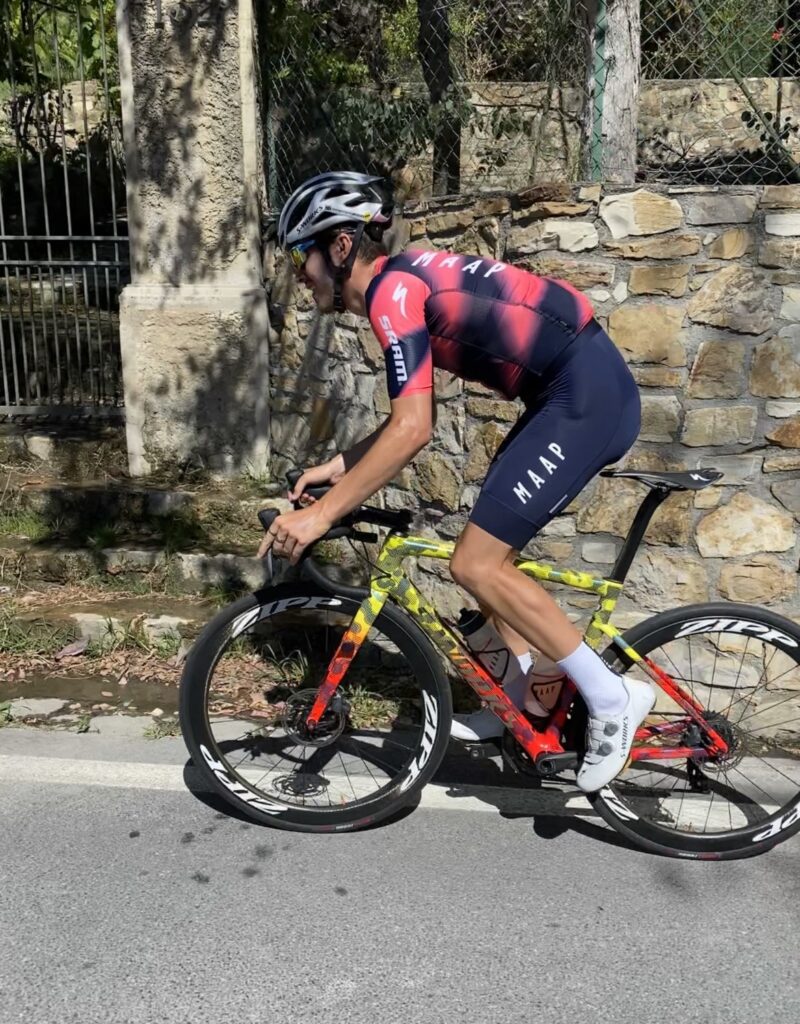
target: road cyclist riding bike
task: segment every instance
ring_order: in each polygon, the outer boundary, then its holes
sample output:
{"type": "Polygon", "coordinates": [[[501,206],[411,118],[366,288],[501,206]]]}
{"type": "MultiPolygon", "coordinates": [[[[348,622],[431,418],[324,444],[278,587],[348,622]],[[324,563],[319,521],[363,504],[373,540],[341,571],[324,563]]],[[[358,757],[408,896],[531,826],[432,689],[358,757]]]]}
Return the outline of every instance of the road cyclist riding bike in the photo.
{"type": "MultiPolygon", "coordinates": [[[[288,250],[300,280],[309,285],[320,312],[345,310],[367,317],[385,353],[391,413],[384,425],[351,452],[305,472],[292,495],[297,496],[310,484],[335,483],[330,492],[312,506],[277,518],[260,549],[296,559],[304,548],[396,476],[431,438],[434,420],[434,365],[495,389],[508,399],[523,398],[525,411],[496,454],[449,566],[454,580],[474,597],[512,651],[520,655],[523,673],[530,664],[530,647],[542,652],[575,682],[590,712],[586,752],[577,780],[584,792],[599,790],[624,767],[636,730],[653,706],[654,693],[646,684],[628,682],[614,672],[591,650],[550,594],[513,565],[515,555],[608,464],[620,460],[636,440],[640,425],[640,403],[636,384],[617,349],[596,322],[589,302],[567,283],[535,276],[496,260],[442,252],[412,251],[387,259],[378,242],[391,220],[392,204],[379,179],[349,172],[321,175],[302,184],[284,206],[278,226],[279,243],[288,250]]],[[[456,738],[479,741],[500,733],[503,724],[488,710],[453,725],[456,738]]],[[[511,679],[511,698],[521,707],[526,695],[517,675],[511,679]]]]}
{"type": "Polygon", "coordinates": [[[567,282],[539,277],[492,258],[416,249],[389,258],[380,240],[392,219],[392,200],[381,179],[351,171],[321,174],[297,187],[280,214],[277,237],[322,314],[346,310],[368,319],[384,351],[391,410],[386,422],[354,448],[291,478],[292,512],[261,514],[266,531],[258,553],[303,563],[316,585],[285,584],[242,599],[210,623],[191,652],[182,682],[182,724],[193,759],[217,789],[248,814],[273,825],[315,831],[352,829],[384,817],[424,785],[443,757],[449,735],[472,744],[499,737],[517,768],[546,778],[577,768],[577,784],[612,825],[648,848],[683,856],[720,857],[757,853],[800,828],[800,778],[794,775],[794,749],[774,721],[752,740],[746,722],[764,712],[754,696],[795,668],[800,635],[791,622],[748,606],[712,604],[656,617],[624,637],[607,622],[648,521],[661,501],[676,489],[698,489],[719,478],[717,472],[629,474],[651,487],[609,580],[520,561],[518,552],[605,467],[626,455],[640,428],[638,389],[620,354],[595,319],[589,302],[567,282]],[[521,400],[524,410],[495,455],[466,525],[454,546],[408,535],[409,517],[362,504],[398,474],[431,439],[435,419],[434,366],[521,400]],[[367,591],[331,581],[307,555],[321,537],[375,538],[356,529],[359,522],[389,528],[367,591]],[[425,604],[405,576],[400,562],[410,556],[448,557],[453,579],[474,598],[482,613],[451,629],[425,604]],[[597,592],[602,601],[584,638],[537,579],[597,592]],[[452,717],[449,690],[431,640],[487,705],[472,715],[452,717]],[[764,774],[776,751],[787,758],[771,786],[764,774]],[[663,665],[647,652],[670,646],[663,665]],[[595,648],[610,637],[614,641],[600,657],[595,648]],[[737,788],[731,781],[733,771],[748,779],[737,788]],[[622,783],[611,784],[630,762],[622,783]]]}

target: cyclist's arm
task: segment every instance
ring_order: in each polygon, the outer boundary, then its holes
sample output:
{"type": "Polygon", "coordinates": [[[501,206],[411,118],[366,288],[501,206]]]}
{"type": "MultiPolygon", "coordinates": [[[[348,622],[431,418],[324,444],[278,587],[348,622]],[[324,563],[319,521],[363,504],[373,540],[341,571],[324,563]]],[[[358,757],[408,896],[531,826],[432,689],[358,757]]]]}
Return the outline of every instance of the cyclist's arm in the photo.
{"type": "Polygon", "coordinates": [[[395,399],[391,404],[391,415],[376,439],[357,464],[323,497],[317,503],[318,508],[330,522],[334,522],[359,505],[396,476],[431,439],[433,427],[431,392],[421,391],[395,399]]]}
{"type": "MultiPolygon", "coordinates": [[[[343,460],[344,468],[346,472],[350,471],[363,457],[371,448],[391,421],[390,417],[383,422],[374,431],[348,449],[340,453],[343,460]]],[[[437,410],[434,395],[431,390],[431,425],[435,427],[437,420],[437,410]]]]}

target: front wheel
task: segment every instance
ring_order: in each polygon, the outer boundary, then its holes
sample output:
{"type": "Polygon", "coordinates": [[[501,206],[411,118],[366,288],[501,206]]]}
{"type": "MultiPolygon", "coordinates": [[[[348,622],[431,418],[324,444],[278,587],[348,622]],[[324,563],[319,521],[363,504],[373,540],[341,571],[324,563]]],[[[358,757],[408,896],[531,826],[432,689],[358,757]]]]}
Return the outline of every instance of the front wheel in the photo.
{"type": "MultiPolygon", "coordinates": [[[[643,731],[650,734],[634,747],[634,758],[627,769],[591,799],[597,812],[611,825],[640,846],[666,855],[700,859],[730,859],[759,855],[800,830],[800,630],[791,620],[754,606],[716,602],[677,609],[649,618],[624,634],[624,641],[671,677],[702,709],[703,720],[723,738],[726,750],[721,756],[707,756],[708,735],[687,712],[662,690],[643,731]],[[635,759],[642,751],[642,742],[648,746],[645,759],[635,759]],[[692,756],[679,756],[685,750],[700,751],[692,756]]],[[[614,669],[651,681],[639,665],[634,663],[613,643],[603,654],[614,669]]]]}
{"type": "Polygon", "coordinates": [[[310,730],[306,720],[332,660],[359,607],[358,601],[301,583],[283,585],[251,594],[222,611],[204,628],[188,657],[181,683],[181,727],[194,764],[208,784],[237,810],[268,826],[308,832],[347,831],[378,822],[412,801],[437,768],[447,748],[452,712],[450,688],[436,653],[415,622],[393,606],[385,606],[350,663],[320,722],[310,730]]]}

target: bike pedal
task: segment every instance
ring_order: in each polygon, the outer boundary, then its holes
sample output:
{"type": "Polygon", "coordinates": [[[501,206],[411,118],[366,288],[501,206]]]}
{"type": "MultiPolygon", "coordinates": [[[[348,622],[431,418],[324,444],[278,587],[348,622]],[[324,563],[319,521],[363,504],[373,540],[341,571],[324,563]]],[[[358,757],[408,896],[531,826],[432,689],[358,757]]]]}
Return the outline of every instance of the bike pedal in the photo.
{"type": "Polygon", "coordinates": [[[498,754],[496,748],[491,742],[483,741],[483,742],[464,743],[468,755],[471,759],[478,760],[490,759],[498,754]]]}
{"type": "Polygon", "coordinates": [[[579,759],[577,754],[573,751],[568,751],[561,753],[545,753],[536,758],[535,765],[536,770],[541,777],[551,777],[567,770],[577,770],[579,759]]]}

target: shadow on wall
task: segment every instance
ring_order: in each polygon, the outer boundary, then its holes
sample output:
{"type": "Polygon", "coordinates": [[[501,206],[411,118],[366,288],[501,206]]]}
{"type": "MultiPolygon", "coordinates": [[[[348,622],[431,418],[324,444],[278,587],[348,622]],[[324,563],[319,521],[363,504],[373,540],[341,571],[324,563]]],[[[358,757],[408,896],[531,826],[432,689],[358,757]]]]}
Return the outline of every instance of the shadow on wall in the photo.
{"type": "Polygon", "coordinates": [[[217,126],[240,116],[238,43],[236,6],[227,0],[208,0],[192,9],[181,3],[164,18],[163,28],[153,27],[154,5],[143,0],[129,0],[132,60],[135,83],[136,141],[128,140],[127,157],[129,182],[141,195],[150,213],[145,224],[138,203],[131,210],[131,232],[144,232],[149,245],[139,254],[135,270],[142,275],[155,265],[169,283],[176,285],[206,280],[216,271],[224,269],[244,246],[245,202],[238,189],[227,195],[228,166],[240,176],[241,144],[239,131],[226,138],[217,126]],[[231,75],[222,73],[229,64],[231,75]]]}
{"type": "MultiPolygon", "coordinates": [[[[363,346],[362,338],[371,332],[367,322],[347,313],[335,317],[319,313],[305,291],[294,282],[288,267],[283,266],[270,283],[270,320],[272,325],[270,351],[272,468],[275,479],[281,480],[287,468],[318,464],[339,450],[345,449],[374,430],[380,421],[376,415],[375,398],[386,387],[382,356],[376,360],[376,340],[371,351],[363,346]]],[[[388,412],[388,396],[384,411],[388,412]]]]}
{"type": "Polygon", "coordinates": [[[161,310],[153,310],[146,296],[140,313],[132,304],[129,314],[137,340],[131,349],[138,363],[125,382],[129,424],[145,404],[142,426],[146,450],[138,453],[157,475],[178,482],[205,473],[229,474],[246,467],[262,440],[256,425],[266,423],[267,349],[264,299],[253,271],[258,262],[259,198],[264,196],[260,168],[242,184],[242,167],[248,168],[242,124],[239,6],[230,0],[206,0],[197,4],[164,4],[163,26],[154,25],[156,6],[148,0],[127,0],[130,29],[129,47],[134,91],[135,138],[127,138],[131,236],[142,238],[144,244],[133,249],[135,284],[164,283],[176,287],[207,284],[208,292],[165,294],[161,310]],[[183,435],[174,447],[192,452],[177,465],[153,455],[176,429],[183,435]],[[175,343],[148,360],[148,350],[173,333],[175,343]],[[185,318],[179,304],[187,297],[185,318]]]}

